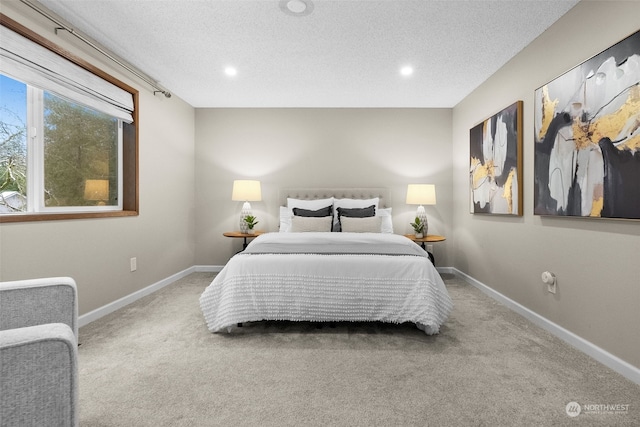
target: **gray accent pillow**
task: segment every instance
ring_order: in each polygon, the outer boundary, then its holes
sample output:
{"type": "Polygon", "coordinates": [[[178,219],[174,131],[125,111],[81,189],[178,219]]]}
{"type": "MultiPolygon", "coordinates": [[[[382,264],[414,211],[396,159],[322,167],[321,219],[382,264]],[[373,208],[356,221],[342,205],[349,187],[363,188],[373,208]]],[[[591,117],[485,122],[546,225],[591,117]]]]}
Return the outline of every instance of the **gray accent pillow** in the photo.
{"type": "Polygon", "coordinates": [[[371,217],[375,216],[375,205],[373,205],[363,208],[347,208],[339,207],[337,208],[338,216],[338,225],[336,231],[340,232],[342,228],[340,220],[342,216],[346,217],[359,218],[371,217]]]}
{"type": "Polygon", "coordinates": [[[311,217],[321,217],[332,216],[332,205],[319,209],[313,210],[298,208],[297,207],[292,209],[294,216],[311,217]]]}

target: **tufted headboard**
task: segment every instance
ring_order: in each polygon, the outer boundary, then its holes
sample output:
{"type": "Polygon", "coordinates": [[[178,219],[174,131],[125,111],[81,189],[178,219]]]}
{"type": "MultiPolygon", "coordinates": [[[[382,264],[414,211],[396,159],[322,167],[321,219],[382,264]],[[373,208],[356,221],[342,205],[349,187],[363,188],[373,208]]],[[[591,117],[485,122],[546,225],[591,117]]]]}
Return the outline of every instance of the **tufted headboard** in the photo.
{"type": "Polygon", "coordinates": [[[330,197],[339,198],[368,199],[377,197],[380,199],[379,204],[379,208],[388,208],[387,204],[389,199],[388,189],[384,188],[288,188],[280,190],[279,194],[280,206],[287,206],[287,198],[293,198],[305,200],[321,199],[330,197]]]}

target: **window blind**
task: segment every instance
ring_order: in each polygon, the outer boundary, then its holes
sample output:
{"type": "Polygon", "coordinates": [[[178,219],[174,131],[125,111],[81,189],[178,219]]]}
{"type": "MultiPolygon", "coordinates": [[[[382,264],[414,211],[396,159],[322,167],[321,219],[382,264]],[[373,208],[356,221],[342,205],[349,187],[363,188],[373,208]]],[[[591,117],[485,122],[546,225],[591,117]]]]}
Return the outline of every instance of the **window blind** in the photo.
{"type": "Polygon", "coordinates": [[[24,37],[5,27],[0,25],[0,72],[13,78],[81,104],[131,123],[134,103],[132,94],[90,72],[44,47],[24,37]]]}

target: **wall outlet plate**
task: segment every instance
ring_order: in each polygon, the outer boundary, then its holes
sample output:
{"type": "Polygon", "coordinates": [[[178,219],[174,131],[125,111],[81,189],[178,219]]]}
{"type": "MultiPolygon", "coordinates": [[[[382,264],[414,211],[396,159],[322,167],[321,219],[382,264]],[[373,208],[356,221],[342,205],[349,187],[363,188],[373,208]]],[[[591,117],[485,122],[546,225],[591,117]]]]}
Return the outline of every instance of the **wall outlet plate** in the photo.
{"type": "Polygon", "coordinates": [[[548,271],[544,271],[541,275],[542,282],[547,285],[547,289],[549,293],[551,293],[555,294],[556,292],[556,288],[557,280],[555,274],[552,273],[548,271]]]}

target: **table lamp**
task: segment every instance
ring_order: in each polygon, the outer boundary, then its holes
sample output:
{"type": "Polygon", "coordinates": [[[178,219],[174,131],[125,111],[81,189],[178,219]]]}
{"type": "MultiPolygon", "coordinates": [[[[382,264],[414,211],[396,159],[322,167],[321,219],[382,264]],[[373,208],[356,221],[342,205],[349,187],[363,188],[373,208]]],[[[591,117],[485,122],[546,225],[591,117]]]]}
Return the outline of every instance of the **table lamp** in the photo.
{"type": "Polygon", "coordinates": [[[436,205],[436,198],[435,185],[431,184],[409,184],[407,190],[406,203],[412,205],[419,205],[416,212],[416,215],[424,225],[423,233],[426,237],[428,228],[427,216],[423,205],[436,205]]]}
{"type": "Polygon", "coordinates": [[[254,180],[235,180],[233,184],[232,197],[232,201],[244,201],[240,215],[240,229],[241,233],[247,233],[248,229],[247,225],[244,219],[247,215],[252,215],[250,201],[261,201],[261,188],[260,181],[254,180]]]}
{"type": "Polygon", "coordinates": [[[85,181],[84,198],[85,200],[96,201],[98,206],[102,206],[105,205],[105,201],[109,199],[109,181],[105,179],[88,179],[85,181]]]}

